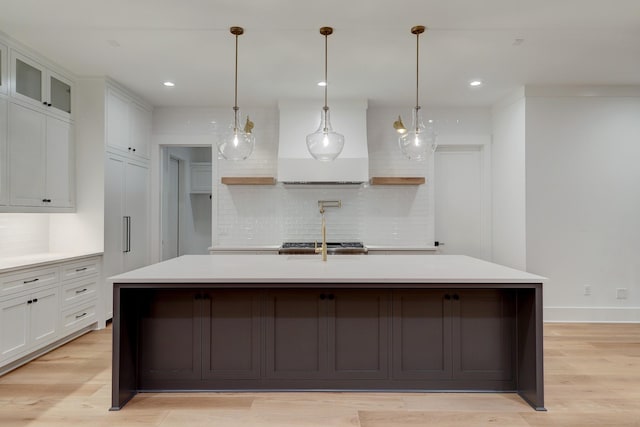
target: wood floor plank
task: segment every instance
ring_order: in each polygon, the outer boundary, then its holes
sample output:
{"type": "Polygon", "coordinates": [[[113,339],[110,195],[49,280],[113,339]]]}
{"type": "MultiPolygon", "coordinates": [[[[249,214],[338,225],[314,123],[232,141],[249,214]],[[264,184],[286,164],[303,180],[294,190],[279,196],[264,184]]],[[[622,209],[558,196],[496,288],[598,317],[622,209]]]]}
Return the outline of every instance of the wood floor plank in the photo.
{"type": "Polygon", "coordinates": [[[593,426],[640,427],[640,324],[545,324],[545,399],[548,412],[535,412],[515,394],[429,393],[181,393],[140,393],[121,411],[109,412],[111,393],[111,329],[92,332],[0,378],[0,426],[5,427],[66,427],[85,424],[91,427],[197,427],[201,426],[248,427],[334,427],[495,426],[533,427],[554,426],[593,426]]]}

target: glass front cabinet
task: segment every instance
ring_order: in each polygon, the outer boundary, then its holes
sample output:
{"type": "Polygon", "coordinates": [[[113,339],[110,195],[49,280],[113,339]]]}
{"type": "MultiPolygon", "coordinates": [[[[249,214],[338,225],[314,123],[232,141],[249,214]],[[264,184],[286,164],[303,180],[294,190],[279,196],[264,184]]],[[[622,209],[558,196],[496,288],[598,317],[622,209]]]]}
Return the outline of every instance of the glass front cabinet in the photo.
{"type": "Polygon", "coordinates": [[[11,53],[12,79],[11,92],[12,96],[25,102],[46,109],[55,114],[70,119],[72,112],[72,84],[70,80],[23,54],[12,49],[11,53]]]}

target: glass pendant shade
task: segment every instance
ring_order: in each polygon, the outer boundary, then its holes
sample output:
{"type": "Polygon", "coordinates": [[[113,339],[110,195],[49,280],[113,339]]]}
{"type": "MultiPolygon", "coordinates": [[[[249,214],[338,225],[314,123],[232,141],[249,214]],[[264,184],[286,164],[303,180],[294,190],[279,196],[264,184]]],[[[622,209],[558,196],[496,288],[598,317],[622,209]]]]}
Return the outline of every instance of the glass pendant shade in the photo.
{"type": "Polygon", "coordinates": [[[255,145],[255,139],[254,134],[245,130],[251,123],[247,117],[247,124],[244,129],[237,125],[241,123],[239,110],[234,111],[234,112],[234,120],[222,137],[218,143],[218,151],[223,158],[229,160],[246,160],[251,154],[255,145]]]}
{"type": "Polygon", "coordinates": [[[432,122],[428,122],[426,126],[423,121],[419,109],[421,108],[417,107],[412,110],[412,123],[408,131],[403,134],[399,137],[399,145],[402,152],[408,159],[419,161],[425,160],[434,153],[437,147],[435,130],[432,122]]]}
{"type": "Polygon", "coordinates": [[[235,65],[234,94],[235,98],[233,107],[234,115],[233,121],[227,130],[218,141],[217,145],[219,154],[226,160],[246,160],[251,154],[255,145],[255,138],[252,132],[254,125],[247,116],[246,123],[243,128],[240,127],[241,117],[238,105],[238,37],[244,33],[243,27],[230,27],[230,33],[235,36],[235,65]]]}
{"type": "Polygon", "coordinates": [[[325,107],[321,112],[321,118],[320,125],[314,133],[307,135],[306,140],[308,150],[314,159],[321,161],[333,161],[339,156],[343,149],[344,145],[344,136],[338,133],[333,130],[330,121],[330,115],[329,108],[325,107]]]}

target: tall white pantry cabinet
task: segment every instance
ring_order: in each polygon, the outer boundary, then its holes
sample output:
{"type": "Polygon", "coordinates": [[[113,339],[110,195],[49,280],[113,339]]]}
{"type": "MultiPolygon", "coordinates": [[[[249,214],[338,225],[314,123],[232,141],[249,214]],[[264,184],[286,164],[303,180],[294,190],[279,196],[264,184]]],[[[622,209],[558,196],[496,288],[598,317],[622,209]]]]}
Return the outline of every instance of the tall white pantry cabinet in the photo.
{"type": "MultiPolygon", "coordinates": [[[[87,152],[81,155],[96,167],[103,167],[104,191],[100,197],[94,195],[90,189],[79,190],[80,194],[85,194],[103,208],[94,214],[104,219],[104,223],[98,225],[104,229],[104,245],[103,268],[105,278],[146,265],[150,258],[149,236],[150,186],[149,154],[150,150],[152,108],[130,91],[108,78],[78,79],[78,110],[81,117],[78,121],[78,140],[86,144],[87,152]]],[[[110,319],[113,314],[112,288],[107,280],[102,291],[105,318],[110,319]]]]}

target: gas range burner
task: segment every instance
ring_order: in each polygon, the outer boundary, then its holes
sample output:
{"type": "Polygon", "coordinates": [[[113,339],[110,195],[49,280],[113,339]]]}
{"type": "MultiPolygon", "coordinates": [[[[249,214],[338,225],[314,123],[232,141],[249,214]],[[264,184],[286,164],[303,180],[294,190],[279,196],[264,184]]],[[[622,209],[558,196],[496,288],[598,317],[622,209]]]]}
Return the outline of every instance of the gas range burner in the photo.
{"type": "MultiPolygon", "coordinates": [[[[327,242],[327,254],[367,254],[368,251],[362,242],[327,242]]],[[[316,242],[285,242],[279,249],[279,254],[314,254],[315,252],[316,242]]],[[[321,242],[317,242],[317,246],[320,247],[321,242]]]]}

